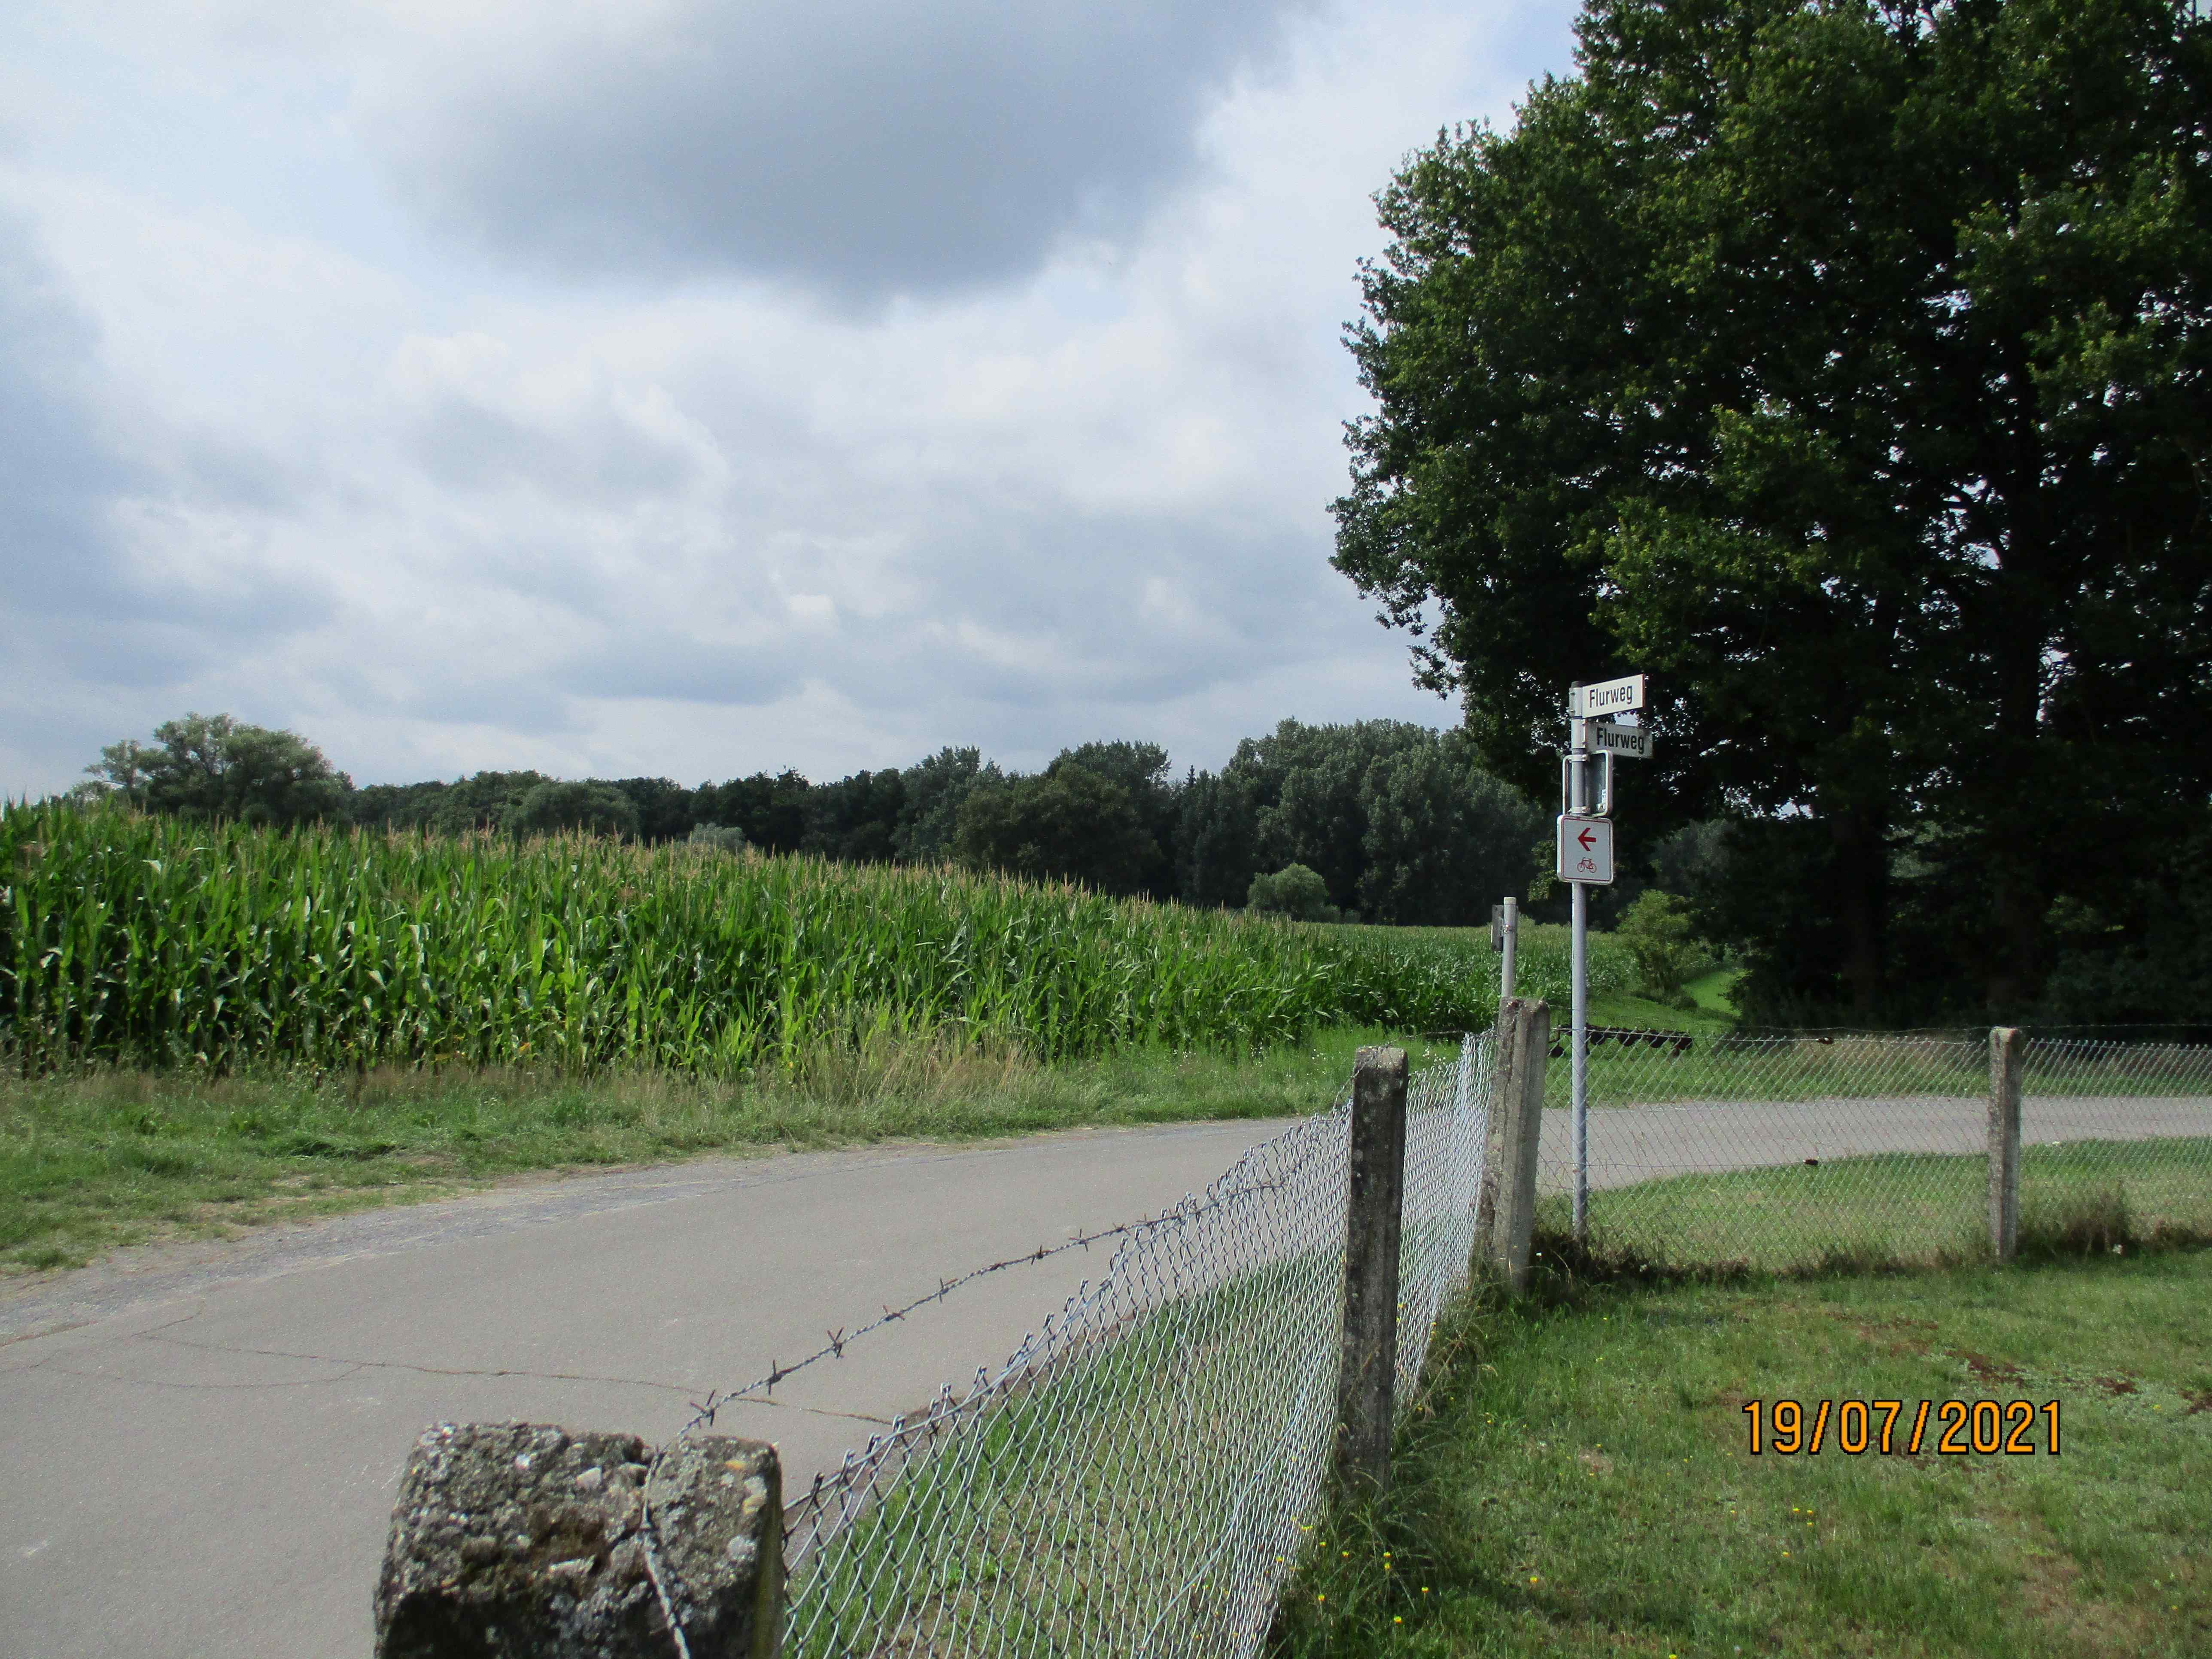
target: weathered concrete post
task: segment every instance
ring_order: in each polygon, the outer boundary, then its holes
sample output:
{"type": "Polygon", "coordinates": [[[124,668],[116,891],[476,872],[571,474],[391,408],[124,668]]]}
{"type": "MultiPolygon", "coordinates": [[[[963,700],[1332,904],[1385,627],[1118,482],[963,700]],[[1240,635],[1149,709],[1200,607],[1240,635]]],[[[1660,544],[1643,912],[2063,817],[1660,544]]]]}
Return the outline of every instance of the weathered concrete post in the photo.
{"type": "Polygon", "coordinates": [[[1476,1219],[1476,1267],[1503,1280],[1515,1295],[1525,1290],[1529,1272],[1543,1097],[1550,1039],[1550,1010],[1542,1000],[1514,998],[1502,1005],[1498,1023],[1494,1084],[1476,1219]]]}
{"type": "Polygon", "coordinates": [[[433,1426],[420,1437],[405,1468],[374,1606],[376,1659],[774,1659],[779,1643],[782,1588],[781,1469],[773,1447],[731,1437],[702,1436],[681,1441],[658,1456],[639,1437],[518,1423],[433,1426]]]}
{"type": "Polygon", "coordinates": [[[1997,1262],[2010,1261],[2018,1248],[2021,1144],[2021,1097],[2025,1042],[2018,1028],[1992,1028],[1990,1036],[1990,1082],[1988,1111],[1988,1219],[1991,1250],[1997,1262]]]}
{"type": "Polygon", "coordinates": [[[1408,1072],[1406,1052],[1397,1048],[1362,1048],[1357,1056],[1352,1088],[1342,1358],[1340,1378],[1338,1466],[1342,1474],[1364,1479],[1378,1492],[1388,1487],[1394,1414],[1408,1072]]]}

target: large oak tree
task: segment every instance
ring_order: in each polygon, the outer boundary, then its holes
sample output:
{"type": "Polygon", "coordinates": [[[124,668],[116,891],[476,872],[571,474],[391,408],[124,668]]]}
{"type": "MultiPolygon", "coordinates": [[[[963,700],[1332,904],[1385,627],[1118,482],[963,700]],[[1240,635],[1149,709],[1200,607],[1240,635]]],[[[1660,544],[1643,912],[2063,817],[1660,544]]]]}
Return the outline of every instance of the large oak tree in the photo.
{"type": "Polygon", "coordinates": [[[1570,680],[1639,667],[1655,672],[1661,761],[1634,780],[1666,797],[1650,827],[1723,811],[1793,842],[1799,889],[1773,925],[1825,927],[1835,946],[1807,970],[1871,1015],[1883,1004],[1891,891],[1908,840],[1913,868],[1972,896],[1954,913],[1990,1005],[2018,1009],[2037,994],[2054,902],[2101,902],[2212,790],[2212,745],[2185,715],[2212,696],[2212,30],[2188,0],[1962,0],[1946,4],[1784,0],[1590,0],[1578,27],[1577,74],[1533,88],[1511,132],[1459,129],[1413,157],[1377,199],[1392,245],[1364,274],[1365,312],[1349,339],[1377,412],[1351,428],[1353,488],[1338,504],[1337,565],[1416,635],[1422,678],[1459,690],[1488,763],[1532,789],[1547,789],[1556,763],[1534,745],[1570,680]]]}

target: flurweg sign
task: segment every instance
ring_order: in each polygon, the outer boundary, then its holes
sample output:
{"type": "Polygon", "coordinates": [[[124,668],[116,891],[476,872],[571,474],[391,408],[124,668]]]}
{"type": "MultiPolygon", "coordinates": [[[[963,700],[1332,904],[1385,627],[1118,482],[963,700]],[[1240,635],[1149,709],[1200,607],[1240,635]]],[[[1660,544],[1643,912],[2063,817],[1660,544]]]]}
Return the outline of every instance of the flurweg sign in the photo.
{"type": "Polygon", "coordinates": [[[1568,714],[1571,718],[1583,718],[1639,710],[1644,707],[1646,676],[1638,674],[1609,681],[1570,688],[1568,714]]]}
{"type": "Polygon", "coordinates": [[[1609,720],[1591,720],[1587,727],[1589,751],[1624,759],[1650,759],[1652,754],[1652,733],[1648,727],[1630,726],[1609,720]]]}

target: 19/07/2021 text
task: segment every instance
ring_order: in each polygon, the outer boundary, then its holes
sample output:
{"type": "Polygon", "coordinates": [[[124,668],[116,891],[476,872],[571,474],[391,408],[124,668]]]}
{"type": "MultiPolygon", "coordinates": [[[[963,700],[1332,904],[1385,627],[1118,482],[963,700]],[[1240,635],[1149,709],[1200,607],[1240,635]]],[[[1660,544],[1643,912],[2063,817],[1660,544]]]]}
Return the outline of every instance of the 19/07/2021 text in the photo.
{"type": "Polygon", "coordinates": [[[2061,1448],[2061,1403],[2055,1399],[2039,1405],[2027,1400],[1918,1401],[1911,1409],[1900,1399],[1799,1401],[1784,1398],[1749,1401],[1741,1407],[1749,1419],[1749,1449],[1753,1455],[1816,1454],[1831,1448],[1853,1455],[1869,1451],[1918,1455],[1932,1422],[1937,1436],[1927,1449],[1940,1455],[2059,1455],[2061,1448]],[[2032,1437],[2039,1415],[2048,1431],[2039,1439],[2032,1437]]]}

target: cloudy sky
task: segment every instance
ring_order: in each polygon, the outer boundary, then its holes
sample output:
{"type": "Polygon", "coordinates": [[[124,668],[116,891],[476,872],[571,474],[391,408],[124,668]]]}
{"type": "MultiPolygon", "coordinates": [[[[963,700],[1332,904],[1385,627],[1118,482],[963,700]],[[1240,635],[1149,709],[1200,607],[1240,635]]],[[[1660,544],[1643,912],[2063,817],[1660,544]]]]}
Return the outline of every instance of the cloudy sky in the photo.
{"type": "Polygon", "coordinates": [[[1201,767],[1279,719],[1454,718],[1410,684],[1404,645],[1327,563],[1344,421],[1364,407],[1338,332],[1356,309],[1355,262],[1381,246],[1370,198],[1406,153],[1455,119],[1507,120],[1530,79],[1571,67],[1568,4],[1284,0],[116,0],[104,5],[0,7],[0,790],[62,787],[102,744],[191,708],[302,730],[363,783],[507,768],[699,781],[791,765],[823,778],[965,742],[1023,766],[1089,737],[1149,737],[1201,767]]]}

